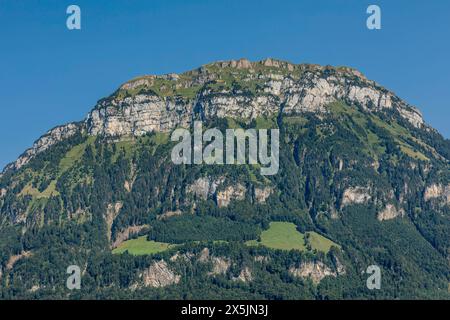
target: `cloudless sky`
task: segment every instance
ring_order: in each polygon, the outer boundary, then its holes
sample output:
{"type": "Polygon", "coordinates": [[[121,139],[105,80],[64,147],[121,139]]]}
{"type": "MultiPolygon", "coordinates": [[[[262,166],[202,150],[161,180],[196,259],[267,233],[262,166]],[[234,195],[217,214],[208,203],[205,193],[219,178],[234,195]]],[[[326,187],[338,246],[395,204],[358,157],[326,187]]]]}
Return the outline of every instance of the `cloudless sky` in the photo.
{"type": "Polygon", "coordinates": [[[247,58],[254,61],[272,57],[298,63],[310,63],[352,66],[420,109],[428,122],[446,137],[450,137],[450,0],[415,1],[411,0],[380,1],[350,0],[298,0],[294,1],[268,0],[183,0],[0,0],[0,168],[12,161],[49,129],[68,122],[82,120],[99,99],[110,94],[123,82],[142,74],[160,74],[186,71],[216,60],[247,58]],[[371,4],[378,4],[382,11],[382,29],[374,31],[366,29],[366,9],[371,4]],[[70,31],[66,27],[66,8],[73,3],[81,7],[82,29],[70,31]]]}

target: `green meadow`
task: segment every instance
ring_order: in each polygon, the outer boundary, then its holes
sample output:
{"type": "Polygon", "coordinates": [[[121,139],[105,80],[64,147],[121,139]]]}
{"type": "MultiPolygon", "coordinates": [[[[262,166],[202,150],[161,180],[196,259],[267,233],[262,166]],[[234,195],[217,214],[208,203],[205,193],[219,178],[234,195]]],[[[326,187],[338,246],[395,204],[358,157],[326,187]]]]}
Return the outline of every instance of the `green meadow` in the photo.
{"type": "MultiPolygon", "coordinates": [[[[271,222],[269,228],[261,233],[259,240],[250,240],[245,243],[250,246],[257,246],[261,245],[272,249],[305,251],[314,250],[327,253],[332,246],[341,247],[332,241],[313,231],[304,233],[298,231],[295,224],[288,222],[271,222]]],[[[118,247],[113,250],[113,254],[129,253],[133,255],[142,255],[153,254],[165,251],[176,246],[175,244],[172,244],[147,240],[146,236],[142,236],[135,239],[128,240],[124,242],[118,247]]],[[[214,241],[214,243],[226,243],[226,241],[214,241]]]]}
{"type": "Polygon", "coordinates": [[[274,249],[307,251],[307,244],[312,248],[310,249],[324,252],[328,252],[332,246],[340,247],[337,244],[315,232],[307,232],[304,234],[298,231],[295,224],[288,222],[271,222],[269,228],[261,233],[260,240],[252,240],[247,242],[247,245],[254,246],[260,245],[274,249]]]}
{"type": "Polygon", "coordinates": [[[147,241],[146,236],[142,236],[135,239],[128,240],[124,242],[118,247],[113,250],[113,254],[119,254],[123,253],[127,251],[133,255],[143,255],[159,253],[169,249],[175,245],[166,243],[151,241],[147,241]]]}

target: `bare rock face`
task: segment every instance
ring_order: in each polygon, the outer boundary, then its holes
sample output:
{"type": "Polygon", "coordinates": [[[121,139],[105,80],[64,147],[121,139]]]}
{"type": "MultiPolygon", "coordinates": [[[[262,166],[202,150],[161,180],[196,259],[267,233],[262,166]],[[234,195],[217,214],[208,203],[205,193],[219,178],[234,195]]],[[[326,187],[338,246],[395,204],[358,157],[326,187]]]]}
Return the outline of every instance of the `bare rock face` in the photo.
{"type": "Polygon", "coordinates": [[[25,165],[33,158],[38,154],[48,149],[48,148],[61,141],[69,138],[74,135],[81,130],[83,130],[83,126],[78,123],[68,123],[70,124],[59,126],[54,128],[49,131],[35,142],[31,148],[27,150],[14,162],[5,167],[4,172],[5,172],[11,169],[16,170],[20,169],[21,167],[25,165]]]}
{"type": "Polygon", "coordinates": [[[39,290],[40,288],[41,290],[41,286],[39,285],[34,285],[28,290],[27,290],[28,292],[33,293],[39,290]]]}
{"type": "Polygon", "coordinates": [[[444,186],[441,184],[432,184],[426,188],[424,195],[424,200],[426,201],[430,201],[435,199],[442,200],[441,203],[445,205],[446,204],[450,204],[450,185],[444,186]]]}
{"type": "MultiPolygon", "coordinates": [[[[217,191],[218,187],[224,183],[226,178],[222,177],[215,178],[207,177],[201,177],[196,180],[191,184],[187,186],[186,190],[188,194],[191,194],[200,199],[205,200],[215,195],[216,200],[218,207],[225,207],[229,205],[232,200],[243,200],[245,197],[246,189],[243,185],[239,183],[235,185],[226,186],[224,190],[217,191]]],[[[260,199],[264,198],[265,193],[271,193],[267,190],[263,190],[259,195],[260,199]]]]}
{"type": "Polygon", "coordinates": [[[126,228],[118,233],[115,238],[115,240],[112,245],[112,248],[116,248],[121,245],[120,244],[129,239],[132,235],[137,234],[144,229],[148,228],[150,226],[148,225],[135,225],[126,228]]]}
{"type": "Polygon", "coordinates": [[[187,193],[193,194],[195,196],[200,199],[207,200],[211,196],[215,194],[217,187],[225,181],[224,177],[221,177],[214,179],[210,177],[202,177],[196,180],[192,184],[187,187],[187,193]]]}
{"type": "Polygon", "coordinates": [[[313,262],[302,263],[299,268],[290,267],[289,272],[296,277],[307,278],[311,278],[313,283],[317,284],[324,278],[327,276],[337,277],[337,273],[333,271],[321,261],[313,262]]]}
{"type": "Polygon", "coordinates": [[[240,281],[245,283],[253,281],[253,275],[249,267],[244,267],[240,272],[240,274],[232,279],[234,281],[240,281]]]}
{"type": "Polygon", "coordinates": [[[419,111],[399,98],[393,93],[366,78],[359,72],[350,68],[337,68],[303,64],[297,65],[273,59],[268,59],[258,62],[251,62],[245,59],[218,62],[187,72],[182,75],[170,74],[158,76],[144,76],[125,83],[116,93],[105,99],[100,100],[83,122],[56,127],[43,136],[15,162],[7,166],[4,171],[11,169],[18,169],[39,153],[60,141],[66,139],[81,130],[93,136],[101,136],[114,138],[139,136],[151,132],[169,132],[178,127],[189,127],[199,113],[206,121],[215,117],[224,118],[238,118],[250,121],[260,116],[274,116],[281,111],[287,115],[308,112],[326,115],[330,103],[340,101],[359,106],[368,112],[376,112],[386,110],[394,110],[416,128],[426,127],[422,116],[419,111]],[[228,87],[214,88],[206,85],[216,81],[224,81],[221,77],[221,72],[228,72],[234,70],[242,84],[258,81],[258,89],[250,96],[243,90],[228,87]],[[182,93],[179,88],[191,93],[191,96],[182,93]],[[163,93],[169,88],[173,91],[169,94],[163,93]],[[161,81],[167,83],[156,88],[161,81]]]}
{"type": "Polygon", "coordinates": [[[271,194],[273,192],[273,188],[269,187],[264,187],[266,188],[255,188],[254,192],[255,194],[255,200],[259,203],[265,203],[267,199],[271,194]]]}
{"type": "Polygon", "coordinates": [[[137,169],[135,164],[133,163],[132,162],[131,169],[131,177],[130,175],[129,179],[125,180],[124,184],[124,188],[127,192],[131,192],[136,178],[136,171],[137,169]]]}
{"type": "Polygon", "coordinates": [[[148,269],[144,271],[142,275],[144,286],[157,288],[164,287],[171,285],[176,284],[181,280],[181,276],[176,274],[171,270],[169,268],[167,264],[164,260],[160,260],[162,261],[154,262],[148,269]]]}
{"type": "MultiPolygon", "coordinates": [[[[246,82],[258,80],[264,82],[264,87],[252,97],[238,90],[232,92],[225,89],[217,91],[207,87],[199,88],[195,99],[185,99],[177,95],[168,97],[146,90],[135,95],[102,100],[88,116],[85,122],[90,135],[121,136],[138,136],[152,131],[167,132],[178,126],[186,127],[191,124],[195,110],[200,110],[206,119],[230,117],[250,120],[260,116],[272,116],[280,111],[280,105],[284,105],[283,111],[287,114],[306,112],[327,113],[327,105],[333,102],[340,101],[362,106],[369,112],[395,108],[401,116],[417,127],[423,126],[424,122],[421,114],[417,110],[374,82],[366,79],[362,74],[350,68],[337,68],[308,65],[294,65],[287,62],[269,59],[253,63],[245,59],[217,62],[210,65],[221,69],[228,68],[248,71],[241,81],[246,82]],[[279,69],[284,72],[275,72],[269,69],[262,73],[254,72],[257,66],[279,69]],[[301,75],[297,78],[287,75],[285,71],[290,72],[298,71],[301,75]]],[[[133,90],[151,88],[158,79],[171,80],[176,88],[190,89],[194,86],[202,86],[221,77],[219,73],[208,70],[208,66],[186,73],[192,79],[183,83],[178,75],[148,76],[131,81],[122,86],[121,90],[133,90]]]]}
{"type": "Polygon", "coordinates": [[[245,188],[242,184],[239,183],[234,186],[229,186],[225,188],[226,189],[218,192],[216,198],[218,207],[227,207],[233,199],[234,200],[244,200],[245,198],[246,189],[245,188]]]}
{"type": "Polygon", "coordinates": [[[273,115],[279,111],[279,100],[272,96],[267,96],[249,97],[243,93],[236,93],[231,96],[230,94],[217,95],[217,93],[211,90],[203,92],[201,100],[198,103],[199,108],[201,108],[206,118],[209,119],[216,117],[221,118],[231,117],[229,118],[239,118],[251,120],[261,116],[265,116],[268,117],[273,115]]]}
{"type": "Polygon", "coordinates": [[[123,204],[122,202],[118,202],[114,204],[108,204],[105,216],[104,217],[107,227],[107,236],[109,241],[111,241],[111,228],[114,221],[118,215],[121,208],[122,208],[123,204]]]}
{"type": "Polygon", "coordinates": [[[132,183],[130,181],[126,180],[124,183],[124,188],[127,192],[131,192],[132,188],[132,183]]]}
{"type": "Polygon", "coordinates": [[[182,211],[178,210],[174,210],[176,211],[168,211],[162,214],[157,216],[157,219],[160,220],[166,220],[172,217],[178,216],[182,215],[182,211]]]}
{"type": "Polygon", "coordinates": [[[360,105],[368,111],[377,111],[385,109],[390,109],[395,107],[399,111],[400,115],[406,119],[412,124],[418,127],[422,126],[424,122],[421,114],[417,109],[408,105],[403,102],[392,93],[379,86],[374,82],[368,80],[357,73],[349,72],[349,69],[342,69],[343,73],[327,72],[331,70],[326,67],[317,67],[306,71],[298,82],[287,83],[283,85],[289,88],[285,109],[286,113],[303,111],[318,112],[326,112],[326,105],[338,100],[342,100],[352,104],[360,105]]]}
{"type": "Polygon", "coordinates": [[[330,209],[330,215],[331,219],[335,220],[338,219],[339,219],[339,215],[338,210],[337,211],[333,205],[330,209]]]}
{"type": "Polygon", "coordinates": [[[336,274],[339,275],[345,275],[346,273],[346,269],[345,267],[337,257],[334,257],[335,262],[336,266],[336,274]]]}
{"type": "Polygon", "coordinates": [[[399,108],[398,110],[401,116],[406,119],[414,126],[417,128],[421,128],[423,126],[424,122],[423,117],[419,110],[415,108],[399,108]]]}
{"type": "Polygon", "coordinates": [[[6,265],[6,270],[8,270],[12,269],[16,262],[17,263],[19,260],[30,257],[33,253],[30,251],[22,251],[20,254],[14,255],[10,257],[6,265]]]}
{"type": "Polygon", "coordinates": [[[201,252],[199,257],[198,260],[200,262],[204,263],[208,262],[210,257],[210,253],[209,249],[205,247],[201,252]]]}
{"type": "Polygon", "coordinates": [[[184,253],[176,252],[170,259],[170,261],[174,262],[180,260],[186,261],[186,262],[191,260],[194,256],[194,254],[189,252],[184,253]]]}
{"type": "Polygon", "coordinates": [[[239,60],[219,61],[212,64],[215,65],[221,68],[227,68],[246,69],[250,69],[252,68],[252,64],[249,60],[245,59],[239,59],[239,60]]]}
{"type": "Polygon", "coordinates": [[[424,199],[425,201],[429,201],[431,199],[437,198],[441,196],[443,192],[443,190],[442,185],[434,184],[432,184],[426,188],[424,195],[424,199]]]}
{"type": "Polygon", "coordinates": [[[231,262],[228,258],[222,257],[215,257],[210,255],[210,252],[208,248],[204,248],[201,252],[198,261],[202,263],[206,263],[211,262],[213,266],[213,267],[212,271],[207,274],[210,275],[217,275],[224,274],[228,271],[231,266],[231,262]]]}
{"type": "Polygon", "coordinates": [[[212,271],[207,274],[212,275],[217,275],[224,274],[228,271],[231,266],[231,262],[229,259],[222,257],[212,257],[211,260],[213,267],[212,271]]]}
{"type": "Polygon", "coordinates": [[[342,206],[343,206],[351,204],[360,204],[367,203],[371,198],[371,196],[369,192],[370,190],[369,188],[357,186],[358,187],[353,187],[347,188],[344,192],[342,200],[342,206]]]}
{"type": "Polygon", "coordinates": [[[0,188],[0,198],[2,198],[6,195],[7,191],[8,190],[4,188],[0,188]]]}
{"type": "Polygon", "coordinates": [[[269,257],[260,255],[259,255],[257,256],[255,256],[254,259],[255,262],[264,263],[270,262],[268,261],[270,260],[269,257]]]}
{"type": "Polygon", "coordinates": [[[140,94],[133,97],[127,97],[122,100],[116,99],[109,101],[103,101],[90,113],[85,121],[90,135],[100,135],[108,137],[135,136],[140,136],[149,132],[168,132],[179,126],[185,127],[189,125],[193,107],[193,103],[187,103],[182,100],[165,99],[155,95],[146,95],[140,94]]]}
{"type": "Polygon", "coordinates": [[[398,217],[402,217],[405,215],[405,211],[402,208],[397,210],[397,208],[392,204],[387,204],[385,208],[385,209],[378,213],[377,218],[380,221],[390,220],[395,218],[398,217]]]}

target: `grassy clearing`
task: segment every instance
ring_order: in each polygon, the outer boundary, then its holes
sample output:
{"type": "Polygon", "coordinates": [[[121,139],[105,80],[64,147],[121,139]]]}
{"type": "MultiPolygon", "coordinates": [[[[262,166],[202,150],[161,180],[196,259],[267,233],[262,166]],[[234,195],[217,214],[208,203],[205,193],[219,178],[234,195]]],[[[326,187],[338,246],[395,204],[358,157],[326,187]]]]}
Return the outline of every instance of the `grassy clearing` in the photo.
{"type": "Polygon", "coordinates": [[[133,153],[135,144],[136,142],[132,139],[125,139],[114,143],[116,147],[117,152],[114,153],[112,159],[113,162],[117,161],[118,158],[122,151],[123,153],[124,151],[125,158],[127,159],[131,158],[133,153]]]}
{"type": "Polygon", "coordinates": [[[309,122],[308,121],[305,117],[299,116],[284,116],[282,122],[288,124],[292,124],[304,126],[305,125],[309,122]]]}
{"type": "MultiPolygon", "coordinates": [[[[289,250],[308,251],[307,245],[313,250],[327,253],[332,246],[341,247],[329,239],[315,232],[307,232],[304,234],[298,231],[295,224],[287,222],[271,222],[269,229],[262,232],[260,237],[260,241],[256,240],[246,241],[247,246],[257,246],[261,245],[272,249],[289,250]]],[[[127,251],[133,255],[144,255],[153,254],[165,251],[177,246],[173,244],[150,241],[147,240],[146,235],[141,237],[123,242],[119,247],[113,250],[113,254],[121,254],[127,251]]],[[[218,244],[228,243],[227,241],[217,240],[213,243],[218,244]]],[[[198,244],[202,241],[196,241],[198,244]]]]}
{"type": "Polygon", "coordinates": [[[274,129],[278,128],[278,126],[276,120],[276,116],[274,117],[267,118],[265,117],[258,117],[255,119],[256,123],[256,129],[274,129]]]}
{"type": "Polygon", "coordinates": [[[74,147],[66,153],[66,155],[61,160],[59,164],[59,171],[62,173],[66,171],[72,167],[75,163],[77,160],[81,159],[82,155],[84,154],[87,143],[83,143],[74,147]]]}
{"type": "Polygon", "coordinates": [[[42,192],[32,186],[31,182],[26,185],[20,193],[19,196],[22,196],[29,195],[36,199],[47,198],[58,195],[59,194],[56,190],[56,180],[52,180],[54,181],[51,181],[47,188],[42,192]]]}
{"type": "Polygon", "coordinates": [[[153,254],[165,251],[175,246],[171,244],[152,241],[147,240],[146,236],[141,236],[141,237],[123,242],[120,246],[113,250],[113,254],[119,254],[123,253],[127,251],[133,255],[144,255],[153,254]]]}
{"type": "Polygon", "coordinates": [[[307,246],[310,245],[311,249],[327,253],[331,248],[333,246],[340,248],[340,246],[329,239],[315,232],[307,232],[304,234],[298,231],[295,224],[287,222],[271,222],[269,229],[262,232],[260,237],[260,241],[256,240],[253,240],[246,242],[247,245],[254,246],[262,245],[266,247],[274,249],[307,251],[308,250],[307,246]]]}
{"type": "MultiPolygon", "coordinates": [[[[387,123],[389,122],[384,121],[375,115],[369,115],[371,120],[379,127],[388,131],[394,138],[401,151],[411,158],[426,161],[431,160],[421,152],[414,149],[406,140],[411,139],[433,153],[433,149],[422,141],[413,137],[407,129],[395,122],[387,123]]],[[[367,125],[367,116],[361,113],[360,111],[353,107],[347,106],[341,102],[331,103],[330,107],[333,112],[337,114],[349,116],[356,123],[366,132],[367,136],[368,147],[371,155],[377,160],[379,154],[383,154],[386,150],[381,144],[380,139],[373,132],[365,129],[367,125]]],[[[353,126],[348,126],[349,129],[355,132],[358,137],[363,140],[361,136],[354,130],[353,126]]]]}
{"type": "MultiPolygon", "coordinates": [[[[84,142],[80,144],[75,146],[67,152],[64,156],[60,161],[58,166],[57,175],[56,179],[51,181],[48,187],[42,192],[32,186],[31,181],[26,185],[20,193],[19,196],[29,195],[36,199],[47,198],[54,196],[59,194],[56,188],[56,183],[58,179],[61,175],[72,167],[76,162],[76,161],[80,160],[85,151],[87,145],[93,142],[95,138],[91,137],[84,142]]],[[[33,177],[36,177],[36,173],[31,172],[33,177]]]]}
{"type": "Polygon", "coordinates": [[[424,161],[428,161],[431,160],[422,153],[414,150],[405,144],[401,142],[400,143],[400,148],[402,152],[406,154],[410,157],[414,159],[416,159],[424,161]]]}
{"type": "Polygon", "coordinates": [[[238,129],[242,127],[237,123],[235,119],[228,117],[226,117],[227,123],[229,129],[238,129]]]}
{"type": "Polygon", "coordinates": [[[340,248],[340,246],[336,244],[336,243],[325,237],[313,231],[311,232],[306,232],[306,236],[305,238],[306,244],[308,244],[312,247],[313,251],[315,248],[315,250],[327,253],[331,248],[333,246],[340,248]]]}
{"type": "Polygon", "coordinates": [[[155,134],[153,135],[151,140],[157,145],[161,145],[165,144],[169,142],[169,134],[167,133],[155,132],[155,134]]]}
{"type": "Polygon", "coordinates": [[[247,242],[248,245],[262,245],[273,249],[290,250],[295,250],[306,251],[306,244],[304,239],[304,235],[297,230],[295,224],[286,222],[271,222],[269,229],[262,232],[260,237],[260,241],[252,240],[247,242]]]}
{"type": "Polygon", "coordinates": [[[65,172],[71,168],[77,161],[81,159],[81,158],[85,152],[87,146],[89,145],[93,146],[95,139],[96,138],[91,136],[87,138],[84,142],[80,144],[75,146],[66,153],[64,157],[60,160],[58,174],[60,176],[65,172]]]}
{"type": "Polygon", "coordinates": [[[146,135],[138,138],[138,143],[141,145],[145,145],[151,143],[152,143],[158,146],[159,145],[163,145],[168,143],[170,139],[169,140],[170,136],[168,133],[159,132],[155,132],[150,135],[146,135]]]}

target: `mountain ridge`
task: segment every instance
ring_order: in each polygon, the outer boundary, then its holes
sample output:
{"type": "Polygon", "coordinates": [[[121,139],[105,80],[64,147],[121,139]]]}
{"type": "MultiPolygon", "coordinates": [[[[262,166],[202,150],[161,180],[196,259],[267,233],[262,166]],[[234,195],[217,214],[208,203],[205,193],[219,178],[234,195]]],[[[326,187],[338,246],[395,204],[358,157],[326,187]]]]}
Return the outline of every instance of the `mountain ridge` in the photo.
{"type": "Polygon", "coordinates": [[[347,67],[336,67],[307,64],[294,64],[284,61],[269,58],[255,63],[245,59],[213,62],[196,69],[179,74],[173,74],[141,76],[123,83],[110,97],[101,99],[82,121],[57,126],[35,141],[32,147],[28,149],[15,161],[5,166],[1,174],[20,168],[38,154],[54,144],[72,136],[78,131],[85,131],[94,136],[101,135],[113,137],[128,136],[139,136],[153,131],[168,132],[178,126],[188,127],[193,119],[202,117],[227,117],[251,120],[259,116],[272,116],[281,111],[286,114],[299,114],[307,112],[323,113],[327,111],[325,106],[339,100],[363,106],[367,112],[394,110],[414,126],[426,130],[435,130],[426,124],[419,110],[405,102],[393,93],[371,80],[355,69],[347,67]]]}

